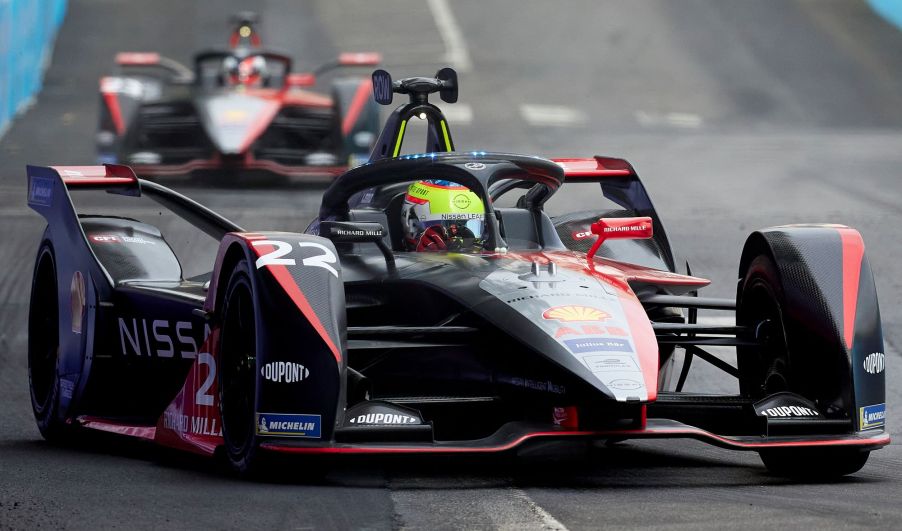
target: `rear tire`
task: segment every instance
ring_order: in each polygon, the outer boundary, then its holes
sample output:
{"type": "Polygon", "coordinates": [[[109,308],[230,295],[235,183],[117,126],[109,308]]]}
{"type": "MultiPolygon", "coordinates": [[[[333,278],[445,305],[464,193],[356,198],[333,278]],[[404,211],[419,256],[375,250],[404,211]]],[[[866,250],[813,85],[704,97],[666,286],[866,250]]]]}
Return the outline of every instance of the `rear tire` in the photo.
{"type": "Polygon", "coordinates": [[[234,268],[229,278],[223,305],[221,334],[219,352],[220,378],[219,382],[220,408],[225,457],[231,469],[242,475],[248,475],[259,471],[261,458],[255,420],[256,394],[256,319],[253,290],[247,260],[241,260],[234,268]]]}
{"type": "MultiPolygon", "coordinates": [[[[793,360],[789,347],[789,338],[798,336],[802,331],[793,329],[784,317],[787,305],[781,280],[775,264],[768,254],[759,254],[750,263],[740,284],[736,319],[739,326],[753,327],[757,335],[766,339],[764,348],[742,347],[738,348],[738,365],[740,373],[740,394],[757,399],[782,391],[789,391],[804,396],[804,390],[799,378],[805,373],[798,360],[793,360]]],[[[778,448],[759,451],[760,456],[766,468],[775,475],[799,479],[830,479],[853,473],[861,469],[868,459],[869,452],[853,448],[778,448]]]]}
{"type": "Polygon", "coordinates": [[[59,411],[60,382],[58,370],[59,346],[59,309],[56,264],[52,244],[46,240],[41,246],[37,255],[31,292],[28,329],[28,374],[31,403],[37,426],[42,436],[48,441],[55,443],[69,442],[75,429],[68,425],[60,418],[59,411]]]}

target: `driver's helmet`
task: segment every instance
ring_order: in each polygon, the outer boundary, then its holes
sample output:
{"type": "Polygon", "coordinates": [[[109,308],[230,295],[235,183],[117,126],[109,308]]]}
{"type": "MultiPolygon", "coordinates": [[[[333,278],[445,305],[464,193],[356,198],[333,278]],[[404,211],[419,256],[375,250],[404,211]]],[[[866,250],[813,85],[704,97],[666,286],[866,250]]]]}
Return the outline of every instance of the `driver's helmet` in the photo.
{"type": "Polygon", "coordinates": [[[405,245],[408,251],[474,251],[480,249],[483,242],[485,211],[483,203],[476,193],[464,186],[444,180],[421,180],[410,185],[401,211],[403,227],[405,231],[405,245]]]}
{"type": "Polygon", "coordinates": [[[261,55],[255,55],[242,59],[230,56],[224,59],[223,66],[228,76],[229,85],[258,86],[262,84],[267,74],[266,60],[261,55]]]}

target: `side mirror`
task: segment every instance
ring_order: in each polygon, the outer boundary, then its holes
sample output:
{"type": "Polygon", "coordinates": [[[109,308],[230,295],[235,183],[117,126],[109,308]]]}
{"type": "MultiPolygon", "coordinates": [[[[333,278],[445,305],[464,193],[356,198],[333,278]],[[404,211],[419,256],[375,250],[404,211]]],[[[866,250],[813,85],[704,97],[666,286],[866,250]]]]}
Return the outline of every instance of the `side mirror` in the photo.
{"type": "Polygon", "coordinates": [[[329,239],[336,243],[375,243],[382,253],[385,259],[387,267],[390,273],[394,273],[396,269],[394,257],[391,250],[384,242],[386,231],[382,224],[375,222],[356,222],[322,221],[319,229],[320,235],[329,239]]]}
{"type": "Polygon", "coordinates": [[[386,71],[382,69],[377,69],[372,74],[372,80],[374,96],[375,101],[382,105],[390,105],[393,99],[393,81],[390,74],[386,71]]]}
{"type": "Polygon", "coordinates": [[[597,235],[597,239],[587,253],[587,259],[592,260],[597,251],[605,240],[612,239],[650,239],[653,235],[653,223],[651,217],[629,217],[625,218],[601,218],[590,226],[591,233],[597,235]]]}
{"type": "Polygon", "coordinates": [[[286,76],[285,83],[285,87],[296,88],[307,87],[315,85],[316,81],[316,76],[311,73],[291,73],[286,76]]]}
{"type": "Polygon", "coordinates": [[[458,100],[458,79],[456,71],[447,67],[437,71],[435,78],[442,82],[442,87],[440,91],[440,98],[447,103],[456,103],[458,100]]]}
{"type": "Polygon", "coordinates": [[[340,54],[337,61],[340,66],[376,66],[382,62],[382,55],[377,52],[345,52],[340,54]]]}

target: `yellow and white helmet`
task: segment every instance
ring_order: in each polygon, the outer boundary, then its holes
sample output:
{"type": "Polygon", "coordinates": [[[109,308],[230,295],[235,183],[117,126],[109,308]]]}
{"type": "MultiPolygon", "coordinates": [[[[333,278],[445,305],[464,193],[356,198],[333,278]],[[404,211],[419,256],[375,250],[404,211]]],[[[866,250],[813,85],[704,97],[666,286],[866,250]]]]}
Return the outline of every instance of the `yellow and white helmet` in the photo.
{"type": "Polygon", "coordinates": [[[405,229],[405,243],[408,251],[465,251],[480,247],[482,242],[485,219],[485,208],[479,196],[467,187],[443,180],[424,180],[410,184],[402,209],[402,222],[405,229]]]}

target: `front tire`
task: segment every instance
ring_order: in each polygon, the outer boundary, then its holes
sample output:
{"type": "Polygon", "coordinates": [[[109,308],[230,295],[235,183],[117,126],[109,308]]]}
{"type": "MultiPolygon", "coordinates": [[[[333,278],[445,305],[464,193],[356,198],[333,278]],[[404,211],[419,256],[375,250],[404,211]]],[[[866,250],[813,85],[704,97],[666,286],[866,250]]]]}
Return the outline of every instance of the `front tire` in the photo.
{"type": "MultiPolygon", "coordinates": [[[[764,339],[764,347],[739,347],[738,352],[738,365],[740,373],[740,393],[756,400],[778,392],[789,391],[804,396],[806,391],[800,383],[805,371],[799,360],[793,359],[789,346],[791,337],[798,337],[805,332],[796,329],[786,320],[787,302],[778,269],[769,255],[762,253],[751,260],[739,288],[737,315],[737,325],[749,327],[764,339]]],[[[764,466],[773,474],[798,479],[830,479],[857,472],[867,461],[870,452],[852,448],[776,448],[759,451],[764,466]]]]}
{"type": "Polygon", "coordinates": [[[793,367],[788,346],[787,338],[789,331],[785,327],[784,310],[786,306],[783,289],[775,265],[769,256],[762,254],[752,260],[745,274],[740,290],[736,319],[737,325],[751,328],[759,338],[765,338],[763,347],[739,347],[738,352],[738,366],[740,374],[740,393],[745,396],[757,399],[779,392],[792,390],[791,385],[793,367]]]}
{"type": "Polygon", "coordinates": [[[246,475],[258,471],[261,459],[255,420],[256,398],[256,317],[253,288],[247,261],[242,259],[234,268],[229,278],[223,304],[221,333],[219,353],[220,375],[219,385],[221,414],[225,456],[230,467],[239,474],[246,475]]]}

